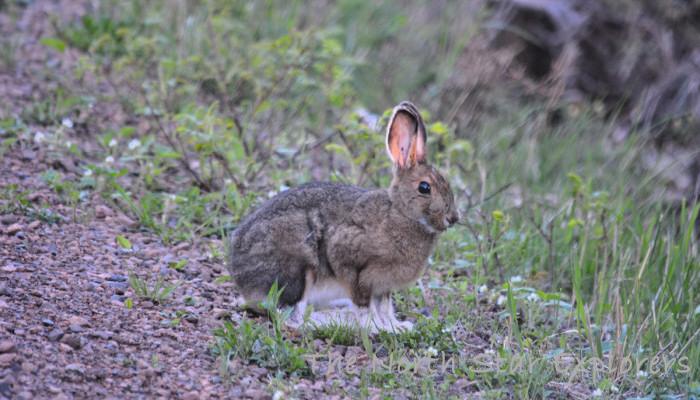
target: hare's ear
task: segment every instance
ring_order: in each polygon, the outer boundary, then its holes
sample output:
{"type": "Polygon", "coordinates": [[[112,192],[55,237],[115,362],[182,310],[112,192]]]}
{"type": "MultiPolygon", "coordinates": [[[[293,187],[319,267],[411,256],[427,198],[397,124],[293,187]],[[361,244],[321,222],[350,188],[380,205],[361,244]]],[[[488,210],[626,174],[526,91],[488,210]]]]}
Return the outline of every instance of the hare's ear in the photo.
{"type": "Polygon", "coordinates": [[[417,163],[424,163],[426,159],[426,137],[425,128],[420,115],[416,108],[412,103],[404,101],[395,107],[393,111],[387,127],[386,140],[387,151],[394,164],[400,168],[409,168],[413,166],[417,163]]]}

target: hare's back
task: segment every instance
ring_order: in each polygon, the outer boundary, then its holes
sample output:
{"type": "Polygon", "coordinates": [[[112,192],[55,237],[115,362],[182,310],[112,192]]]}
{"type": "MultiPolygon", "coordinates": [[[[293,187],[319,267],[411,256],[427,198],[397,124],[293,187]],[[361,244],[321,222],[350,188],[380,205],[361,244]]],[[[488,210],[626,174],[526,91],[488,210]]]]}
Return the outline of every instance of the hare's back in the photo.
{"type": "Polygon", "coordinates": [[[243,219],[232,235],[232,244],[235,250],[243,250],[254,245],[259,245],[262,241],[279,240],[295,242],[302,236],[306,237],[311,231],[327,226],[339,223],[342,219],[347,218],[360,197],[367,193],[367,189],[349,185],[321,182],[307,184],[281,192],[261,205],[258,209],[243,219]]]}

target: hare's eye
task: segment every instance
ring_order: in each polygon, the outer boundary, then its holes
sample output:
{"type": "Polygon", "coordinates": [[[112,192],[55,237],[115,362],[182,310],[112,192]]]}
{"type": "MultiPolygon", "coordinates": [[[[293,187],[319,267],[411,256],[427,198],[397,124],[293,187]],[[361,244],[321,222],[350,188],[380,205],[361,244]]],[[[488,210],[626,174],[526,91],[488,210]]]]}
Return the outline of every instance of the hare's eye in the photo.
{"type": "Polygon", "coordinates": [[[418,190],[421,194],[430,194],[431,190],[431,188],[430,184],[424,181],[423,181],[419,183],[418,190]]]}

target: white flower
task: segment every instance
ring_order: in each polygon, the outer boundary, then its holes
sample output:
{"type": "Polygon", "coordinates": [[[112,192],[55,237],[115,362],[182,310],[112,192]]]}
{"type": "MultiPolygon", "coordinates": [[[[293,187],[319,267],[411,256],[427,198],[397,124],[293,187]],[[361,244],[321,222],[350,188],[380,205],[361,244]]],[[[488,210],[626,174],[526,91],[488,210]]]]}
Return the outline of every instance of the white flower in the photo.
{"type": "Polygon", "coordinates": [[[70,141],[66,141],[65,145],[67,148],[71,148],[73,145],[74,144],[70,141]]]}
{"type": "Polygon", "coordinates": [[[491,349],[487,349],[483,352],[486,354],[492,355],[495,354],[495,350],[491,349]]]}
{"type": "Polygon", "coordinates": [[[114,163],[114,157],[112,156],[107,156],[105,159],[105,163],[110,164],[114,163]]]}
{"type": "Polygon", "coordinates": [[[527,300],[532,302],[536,302],[540,300],[540,297],[535,293],[531,293],[527,296],[527,300]]]}
{"type": "Polygon", "coordinates": [[[128,144],[128,146],[129,150],[133,150],[137,148],[141,145],[141,142],[137,139],[132,139],[128,144]]]}
{"type": "Polygon", "coordinates": [[[522,282],[523,280],[522,276],[518,275],[511,277],[510,281],[511,283],[515,283],[522,282]]]}
{"type": "Polygon", "coordinates": [[[112,138],[109,142],[108,145],[109,147],[113,147],[117,146],[118,143],[116,139],[112,138]]]}
{"type": "Polygon", "coordinates": [[[38,144],[39,143],[43,142],[46,136],[43,132],[39,131],[37,131],[34,136],[34,142],[38,144]]]}
{"type": "Polygon", "coordinates": [[[637,378],[646,378],[648,375],[647,371],[639,370],[636,375],[637,378]]]}
{"type": "Polygon", "coordinates": [[[85,171],[84,169],[83,175],[86,177],[88,177],[92,175],[93,173],[94,172],[90,169],[86,169],[85,171]]]}
{"type": "Polygon", "coordinates": [[[434,357],[435,357],[439,354],[438,353],[437,349],[436,349],[431,346],[427,350],[426,348],[426,353],[431,356],[434,357]]]}
{"type": "Polygon", "coordinates": [[[289,187],[285,185],[280,185],[279,190],[281,192],[285,191],[289,189],[289,187]]]}
{"type": "Polygon", "coordinates": [[[506,296],[500,295],[499,296],[497,299],[496,303],[498,306],[502,306],[507,300],[506,296]]]}
{"type": "Polygon", "coordinates": [[[483,294],[481,293],[485,293],[488,289],[488,287],[485,283],[478,288],[478,293],[483,294]]]}
{"type": "Polygon", "coordinates": [[[284,392],[278,390],[276,391],[275,391],[272,397],[272,400],[280,400],[284,399],[284,392]]]}
{"type": "Polygon", "coordinates": [[[68,128],[73,128],[74,125],[72,120],[68,118],[63,118],[62,121],[62,125],[68,128]]]}
{"type": "Polygon", "coordinates": [[[603,393],[601,389],[599,389],[599,388],[592,392],[592,397],[602,397],[603,393]]]}
{"type": "Polygon", "coordinates": [[[268,198],[270,198],[274,197],[277,193],[276,191],[269,191],[267,194],[268,198]]]}
{"type": "Polygon", "coordinates": [[[619,393],[619,389],[616,385],[612,385],[611,387],[611,391],[615,393],[619,393]]]}

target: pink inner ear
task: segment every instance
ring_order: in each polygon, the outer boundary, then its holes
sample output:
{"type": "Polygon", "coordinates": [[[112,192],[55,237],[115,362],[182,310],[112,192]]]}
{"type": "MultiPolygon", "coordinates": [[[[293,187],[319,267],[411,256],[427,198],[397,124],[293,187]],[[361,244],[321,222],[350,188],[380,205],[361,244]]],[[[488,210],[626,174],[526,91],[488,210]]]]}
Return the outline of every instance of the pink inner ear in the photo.
{"type": "Polygon", "coordinates": [[[411,149],[412,141],[415,131],[415,124],[413,120],[403,112],[398,112],[395,117],[390,129],[389,138],[389,149],[395,163],[401,167],[407,166],[411,149]]]}

